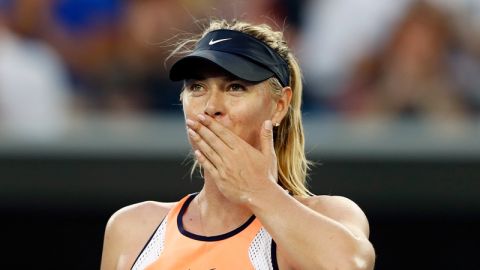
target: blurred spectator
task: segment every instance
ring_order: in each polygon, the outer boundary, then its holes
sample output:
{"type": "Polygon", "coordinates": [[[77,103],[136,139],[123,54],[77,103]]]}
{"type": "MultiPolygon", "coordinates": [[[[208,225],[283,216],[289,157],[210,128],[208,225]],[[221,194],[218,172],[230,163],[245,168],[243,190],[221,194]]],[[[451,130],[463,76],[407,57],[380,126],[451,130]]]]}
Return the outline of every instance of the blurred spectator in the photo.
{"type": "Polygon", "coordinates": [[[70,107],[69,87],[62,60],[50,46],[40,40],[29,39],[19,36],[8,27],[18,15],[19,9],[23,10],[28,4],[22,0],[18,1],[12,1],[0,0],[0,134],[26,140],[46,140],[55,139],[65,131],[70,107]]]}
{"type": "MultiPolygon", "coordinates": [[[[160,112],[179,111],[179,96],[181,83],[174,83],[169,80],[166,67],[164,61],[172,49],[171,45],[175,42],[174,35],[178,29],[189,32],[194,26],[194,21],[191,16],[195,16],[199,7],[195,2],[164,0],[165,1],[145,0],[141,1],[137,0],[128,3],[121,25],[120,40],[117,53],[115,74],[116,82],[113,86],[120,92],[129,93],[134,96],[144,112],[160,112]]],[[[121,102],[121,96],[112,96],[116,102],[121,102]]]]}
{"type": "Polygon", "coordinates": [[[74,86],[76,107],[82,111],[98,110],[100,111],[108,109],[108,98],[106,82],[109,77],[109,71],[112,67],[115,54],[115,48],[118,41],[118,27],[122,16],[124,1],[112,0],[50,0],[48,5],[42,6],[49,14],[44,22],[43,33],[44,38],[57,49],[67,63],[69,69],[70,79],[74,86]]]}
{"type": "Polygon", "coordinates": [[[214,0],[193,1],[161,0],[133,0],[129,1],[107,0],[53,0],[52,11],[55,19],[50,22],[51,26],[47,32],[48,40],[57,47],[67,61],[75,85],[77,98],[82,109],[86,111],[98,111],[123,114],[153,112],[178,111],[180,83],[172,83],[168,78],[164,62],[174,41],[174,33],[178,33],[178,29],[188,32],[197,27],[194,18],[210,5],[214,0]]]}
{"type": "Polygon", "coordinates": [[[452,24],[455,30],[455,36],[458,40],[455,49],[452,54],[451,63],[453,74],[467,101],[479,116],[480,114],[480,62],[480,1],[476,0],[460,0],[456,1],[442,0],[430,0],[430,2],[442,8],[448,12],[452,18],[452,24]]]}
{"type": "Polygon", "coordinates": [[[349,84],[345,89],[344,94],[339,100],[339,107],[342,112],[351,117],[377,117],[388,118],[411,117],[438,120],[461,120],[468,116],[469,110],[469,105],[454,78],[452,74],[452,66],[450,60],[452,48],[457,42],[453,31],[450,17],[445,15],[441,10],[423,1],[418,1],[409,10],[407,15],[397,29],[385,49],[367,57],[359,64],[349,84]]]}
{"type": "Polygon", "coordinates": [[[373,0],[328,0],[320,1],[308,1],[304,7],[303,12],[304,21],[298,46],[298,54],[304,71],[306,84],[306,94],[313,97],[305,100],[313,104],[305,104],[312,107],[308,110],[334,111],[334,108],[329,107],[329,100],[340,95],[342,84],[347,80],[352,68],[363,55],[375,52],[389,37],[392,30],[404,14],[406,9],[412,0],[381,1],[373,0]]]}

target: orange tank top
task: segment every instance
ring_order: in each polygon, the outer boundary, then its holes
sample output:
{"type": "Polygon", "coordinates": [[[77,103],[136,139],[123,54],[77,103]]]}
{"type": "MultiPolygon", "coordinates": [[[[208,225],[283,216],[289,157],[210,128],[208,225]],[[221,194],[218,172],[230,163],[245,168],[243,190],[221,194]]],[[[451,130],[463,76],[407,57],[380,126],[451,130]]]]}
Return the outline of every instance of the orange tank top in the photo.
{"type": "Polygon", "coordinates": [[[278,269],[276,257],[276,247],[275,243],[269,234],[254,215],[242,225],[236,229],[225,234],[214,236],[202,236],[188,232],[183,227],[182,217],[196,194],[190,194],[179,201],[169,212],[152,235],[132,266],[132,270],[144,269],[149,270],[228,270],[240,269],[245,270],[249,269],[260,270],[273,270],[278,269]]]}

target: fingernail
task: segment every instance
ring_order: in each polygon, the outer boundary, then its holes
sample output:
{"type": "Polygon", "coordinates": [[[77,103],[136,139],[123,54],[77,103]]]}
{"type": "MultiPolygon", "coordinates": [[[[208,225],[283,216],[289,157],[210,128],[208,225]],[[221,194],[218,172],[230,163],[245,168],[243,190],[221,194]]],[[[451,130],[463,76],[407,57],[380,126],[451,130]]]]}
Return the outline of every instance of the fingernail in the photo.
{"type": "Polygon", "coordinates": [[[187,119],[186,122],[188,126],[194,126],[195,122],[189,119],[187,119]]]}
{"type": "Polygon", "coordinates": [[[205,116],[201,114],[198,114],[197,116],[199,120],[203,122],[204,121],[206,120],[205,116]]]}
{"type": "Polygon", "coordinates": [[[192,137],[194,137],[196,134],[192,129],[188,128],[187,129],[188,134],[192,137]]]}
{"type": "Polygon", "coordinates": [[[267,120],[265,123],[265,127],[264,125],[265,129],[266,129],[270,131],[274,130],[273,129],[272,121],[271,120],[267,120]]]}

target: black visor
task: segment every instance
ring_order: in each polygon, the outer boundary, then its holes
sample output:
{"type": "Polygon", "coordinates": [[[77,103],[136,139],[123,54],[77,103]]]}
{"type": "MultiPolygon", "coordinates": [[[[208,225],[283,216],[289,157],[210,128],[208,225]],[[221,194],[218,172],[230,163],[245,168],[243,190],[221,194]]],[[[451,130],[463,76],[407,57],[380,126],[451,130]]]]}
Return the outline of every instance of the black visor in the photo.
{"type": "Polygon", "coordinates": [[[237,77],[246,81],[259,82],[274,76],[278,78],[281,83],[284,87],[289,85],[289,79],[290,75],[287,63],[280,55],[267,45],[261,41],[247,34],[238,31],[221,29],[213,31],[209,33],[198,42],[193,52],[178,60],[172,67],[170,71],[170,79],[176,81],[189,78],[199,67],[198,60],[206,60],[215,64],[237,77]]]}

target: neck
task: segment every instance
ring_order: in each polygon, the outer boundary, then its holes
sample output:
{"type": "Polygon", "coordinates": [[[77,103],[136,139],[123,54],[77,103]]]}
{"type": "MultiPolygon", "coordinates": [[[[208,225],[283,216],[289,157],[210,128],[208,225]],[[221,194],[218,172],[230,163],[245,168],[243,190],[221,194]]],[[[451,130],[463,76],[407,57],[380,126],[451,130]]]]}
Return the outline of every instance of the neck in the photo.
{"type": "Polygon", "coordinates": [[[247,220],[252,214],[251,210],[246,206],[231,202],[229,199],[222,194],[214,182],[215,180],[207,173],[205,173],[204,181],[204,185],[201,191],[197,196],[202,214],[213,214],[209,217],[214,217],[217,219],[224,217],[228,219],[228,217],[246,217],[247,220]]]}
{"type": "MultiPolygon", "coordinates": [[[[198,217],[197,220],[200,220],[200,227],[198,231],[205,236],[222,234],[237,228],[247,221],[251,217],[252,213],[250,209],[244,206],[232,202],[220,192],[210,175],[205,174],[204,181],[204,185],[201,191],[195,198],[186,214],[198,217]]],[[[197,231],[197,228],[189,228],[195,231],[197,231]]]]}

